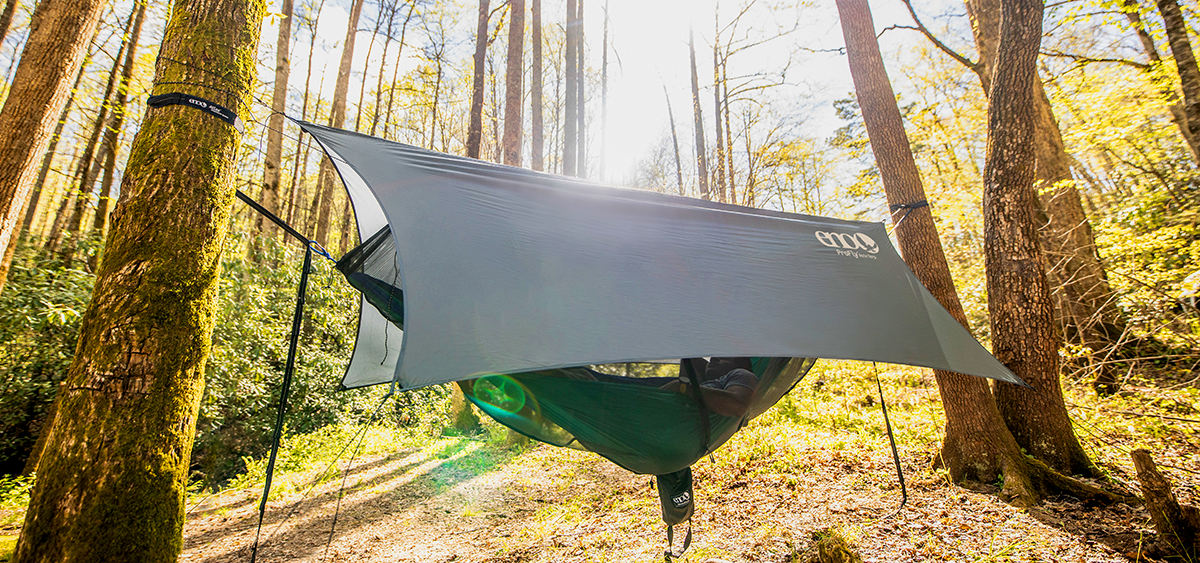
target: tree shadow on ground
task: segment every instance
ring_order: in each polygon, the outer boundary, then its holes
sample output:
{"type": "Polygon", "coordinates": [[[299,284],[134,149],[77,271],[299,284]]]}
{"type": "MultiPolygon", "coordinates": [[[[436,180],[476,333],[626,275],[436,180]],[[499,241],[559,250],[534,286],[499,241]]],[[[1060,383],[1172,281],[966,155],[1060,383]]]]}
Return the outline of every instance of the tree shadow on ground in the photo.
{"type": "MultiPolygon", "coordinates": [[[[336,530],[331,541],[335,544],[342,537],[395,516],[472,478],[499,469],[513,457],[511,452],[485,446],[472,448],[473,440],[459,440],[422,458],[417,454],[394,454],[353,469],[343,491],[341,475],[332,480],[338,484],[320,486],[318,494],[276,507],[269,507],[264,519],[258,557],[260,561],[291,560],[317,556],[327,547],[337,511],[336,530]],[[355,478],[386,467],[384,471],[360,480],[355,478]],[[387,467],[391,463],[397,463],[396,467],[387,467]]],[[[231,544],[225,549],[198,559],[203,563],[218,563],[249,560],[258,518],[257,510],[243,509],[223,527],[186,538],[187,549],[219,542],[231,544]]]]}

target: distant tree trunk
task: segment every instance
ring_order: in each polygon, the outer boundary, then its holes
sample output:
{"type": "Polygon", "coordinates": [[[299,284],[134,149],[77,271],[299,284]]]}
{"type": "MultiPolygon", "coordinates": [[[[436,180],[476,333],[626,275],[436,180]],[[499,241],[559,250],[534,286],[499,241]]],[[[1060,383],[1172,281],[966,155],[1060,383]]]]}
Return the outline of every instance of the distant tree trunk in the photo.
{"type": "Polygon", "coordinates": [[[675,122],[668,92],[664,83],[663,87],[664,95],[666,99],[672,138],[674,156],[676,167],[678,194],[682,196],[686,195],[683,183],[682,172],[679,144],[677,136],[675,122]]]}
{"type": "MultiPolygon", "coordinates": [[[[382,108],[382,97],[384,78],[387,69],[388,53],[392,39],[392,31],[396,12],[399,6],[398,0],[392,2],[389,6],[389,10],[387,27],[385,33],[385,38],[379,73],[377,79],[374,110],[372,113],[372,123],[369,131],[369,135],[374,136],[379,122],[382,108]]],[[[415,0],[411,3],[415,6],[415,0]]]]}
{"type": "Polygon", "coordinates": [[[41,0],[34,10],[32,26],[9,92],[0,114],[0,257],[0,292],[6,280],[20,226],[33,189],[40,161],[49,142],[56,120],[70,94],[68,87],[78,72],[105,3],[100,0],[41,0]]]}
{"type": "MultiPolygon", "coordinates": [[[[345,127],[346,101],[351,73],[357,26],[362,10],[364,0],[353,0],[339,66],[339,73],[336,81],[329,122],[332,127],[339,128],[345,127]]],[[[318,179],[320,183],[320,203],[315,238],[322,246],[328,246],[329,238],[329,229],[337,180],[332,163],[327,156],[322,156],[318,179]]]]}
{"type": "MultiPolygon", "coordinates": [[[[45,154],[36,180],[34,184],[34,189],[23,221],[22,230],[31,231],[36,216],[45,184],[55,156],[62,132],[71,111],[76,94],[83,76],[83,71],[89,64],[92,53],[90,53],[76,73],[76,78],[50,140],[49,147],[45,154]]],[[[96,40],[93,36],[93,46],[96,40]]]]}
{"type": "Polygon", "coordinates": [[[1157,7],[1162,16],[1172,56],[1175,61],[1181,84],[1184,100],[1184,107],[1189,131],[1194,133],[1200,131],[1200,70],[1190,44],[1187,23],[1184,19],[1176,0],[1156,0],[1157,7]]]}
{"type": "MultiPolygon", "coordinates": [[[[384,134],[385,138],[389,138],[388,135],[389,128],[386,122],[390,117],[393,106],[395,87],[398,75],[398,71],[400,67],[399,60],[403,52],[407,28],[412,18],[417,4],[417,0],[410,0],[409,6],[409,10],[403,24],[396,57],[398,63],[393,66],[393,71],[390,84],[388,91],[388,99],[384,116],[385,120],[384,134]]],[[[372,134],[374,136],[374,129],[375,125],[373,123],[372,134]]]]}
{"type": "MultiPolygon", "coordinates": [[[[259,201],[268,210],[281,216],[280,201],[280,190],[283,143],[284,120],[290,76],[290,46],[294,8],[294,0],[283,0],[280,9],[282,14],[277,35],[275,60],[276,64],[272,100],[272,113],[268,119],[267,142],[264,157],[263,189],[259,201]]],[[[272,221],[267,221],[261,214],[256,214],[254,229],[264,237],[273,237],[278,235],[279,231],[272,221]]]]}
{"type": "Polygon", "coordinates": [[[1148,71],[1151,81],[1158,86],[1160,94],[1166,102],[1172,120],[1176,125],[1185,141],[1192,155],[1193,161],[1200,164],[1200,145],[1195,134],[1189,129],[1187,114],[1175,90],[1172,80],[1164,80],[1158,73],[1162,71],[1163,62],[1154,41],[1141,18],[1141,4],[1136,0],[1126,0],[1123,7],[1123,11],[1133,28],[1151,64],[1148,71]]]}
{"type": "Polygon", "coordinates": [[[599,181],[605,181],[605,173],[607,141],[607,116],[608,48],[608,27],[609,23],[608,10],[608,0],[605,0],[603,30],[602,48],[601,91],[601,133],[599,167],[599,181]]]}
{"type": "Polygon", "coordinates": [[[1035,220],[1036,196],[1034,189],[1038,152],[1035,146],[1038,115],[1037,96],[1039,81],[1036,66],[1042,31],[1042,3],[1037,0],[1007,0],[1004,4],[1001,30],[989,103],[988,146],[984,177],[983,209],[988,298],[994,354],[1017,375],[1035,387],[1039,393],[1005,383],[996,383],[995,392],[999,408],[1018,443],[1051,467],[1064,472],[1091,473],[1091,464],[1074,434],[1063,400],[1059,381],[1058,342],[1053,325],[1053,305],[1039,247],[1035,220]]]}
{"type": "Polygon", "coordinates": [[[482,112],[484,97],[485,62],[488,43],[489,0],[480,0],[478,17],[475,54],[473,60],[474,64],[473,69],[472,92],[466,149],[468,157],[480,159],[482,137],[482,112]]]}
{"type": "MultiPolygon", "coordinates": [[[[1066,151],[1057,122],[1040,80],[1034,86],[1033,104],[1035,121],[1034,139],[1037,158],[1037,192],[1042,194],[1036,203],[1044,215],[1040,220],[1043,224],[1039,234],[1047,260],[1047,274],[1057,290],[1052,295],[1066,336],[1096,352],[1119,341],[1124,331],[1125,321],[1115,303],[1115,297],[1100,261],[1092,230],[1071,172],[1071,157],[1066,151]]],[[[991,81],[998,50],[1001,4],[1000,0],[967,0],[966,4],[980,56],[977,72],[986,93],[991,91],[991,81]]]]}
{"type": "MultiPolygon", "coordinates": [[[[220,259],[234,199],[234,162],[242,137],[233,126],[194,109],[177,105],[149,110],[132,146],[106,254],[80,328],[80,340],[51,427],[13,562],[92,561],[175,562],[181,552],[188,467],[214,321],[220,259]]],[[[256,75],[255,52],[266,4],[261,0],[178,0],[167,25],[156,74],[157,93],[173,91],[183,82],[211,85],[219,103],[247,116],[256,75]]]]}
{"type": "MultiPolygon", "coordinates": [[[[312,139],[298,137],[296,155],[290,182],[286,223],[295,224],[299,219],[301,210],[296,202],[303,198],[303,189],[301,177],[307,170],[307,159],[312,139]]],[[[310,42],[308,50],[306,75],[302,99],[301,120],[308,120],[309,96],[315,47],[316,33],[316,22],[323,8],[324,0],[319,1],[315,15],[310,13],[306,14],[306,20],[309,24],[310,42]]],[[[311,232],[306,226],[305,232],[311,232]]]]}
{"type": "Polygon", "coordinates": [[[706,155],[706,146],[704,136],[704,129],[698,83],[693,35],[689,30],[689,44],[691,71],[691,83],[693,103],[696,159],[700,196],[707,201],[712,199],[708,182],[708,173],[706,155]]]}
{"type": "Polygon", "coordinates": [[[727,58],[722,61],[721,67],[722,71],[722,78],[719,86],[723,90],[722,101],[725,125],[726,153],[728,177],[729,203],[738,204],[737,197],[733,156],[733,139],[730,121],[730,105],[728,85],[727,66],[727,58]]]}
{"type": "Polygon", "coordinates": [[[19,0],[8,0],[5,5],[3,12],[0,12],[0,42],[1,44],[6,37],[9,29],[19,0]]]}
{"type": "Polygon", "coordinates": [[[506,79],[505,110],[503,140],[503,163],[512,166],[521,166],[523,77],[524,31],[524,0],[509,0],[510,10],[506,79]]]}
{"type": "Polygon", "coordinates": [[[586,109],[585,98],[586,76],[584,26],[584,0],[578,0],[576,15],[575,38],[575,47],[577,59],[576,72],[576,117],[577,121],[576,140],[577,144],[576,155],[576,175],[582,178],[587,177],[586,140],[586,109]]]}
{"type": "MultiPolygon", "coordinates": [[[[376,36],[378,35],[383,20],[384,0],[380,0],[374,28],[372,31],[367,51],[364,58],[364,69],[357,106],[354,131],[361,132],[360,127],[364,109],[364,104],[365,94],[367,90],[367,83],[369,76],[369,66],[374,46],[376,36]]],[[[381,59],[379,76],[383,76],[383,67],[386,66],[386,53],[381,59]]]]}
{"type": "Polygon", "coordinates": [[[567,0],[567,7],[565,37],[565,104],[563,130],[563,146],[562,173],[567,176],[577,176],[577,128],[578,124],[577,117],[578,110],[577,103],[578,59],[577,52],[578,46],[576,38],[578,23],[576,19],[577,5],[576,0],[567,0]]]}
{"type": "Polygon", "coordinates": [[[714,78],[713,86],[714,104],[714,119],[716,151],[716,187],[717,199],[721,202],[727,202],[725,168],[725,150],[722,123],[721,91],[720,87],[721,81],[719,59],[719,19],[717,15],[717,10],[714,10],[714,23],[713,56],[714,78]]]}
{"type": "Polygon", "coordinates": [[[533,170],[540,171],[544,170],[544,144],[543,101],[542,40],[541,17],[541,0],[531,0],[531,39],[532,43],[531,66],[531,166],[533,170]]]}
{"type": "MultiPolygon", "coordinates": [[[[1002,495],[1021,504],[1031,504],[1037,501],[1038,493],[1033,487],[1025,458],[1001,417],[987,382],[980,378],[939,370],[934,370],[946,415],[946,433],[939,460],[949,471],[954,482],[992,483],[1004,475],[1002,495]]],[[[890,205],[910,205],[925,201],[926,197],[897,105],[880,53],[867,0],[837,0],[853,81],[872,148],[890,205]]],[[[895,232],[904,260],[921,281],[938,300],[965,328],[968,324],[953,283],[932,215],[927,206],[894,214],[895,232]]]]}
{"type": "MultiPolygon", "coordinates": [[[[142,0],[135,6],[135,17],[129,35],[129,45],[125,53],[115,99],[112,105],[112,116],[104,131],[104,143],[101,150],[104,155],[104,175],[96,207],[92,228],[95,234],[102,237],[107,230],[111,198],[120,133],[124,126],[130,85],[135,67],[137,48],[147,8],[148,0],[142,0]]],[[[98,248],[96,253],[89,257],[89,264],[94,271],[98,264],[103,250],[98,248]]],[[[90,192],[90,184],[85,188],[90,192]]]]}

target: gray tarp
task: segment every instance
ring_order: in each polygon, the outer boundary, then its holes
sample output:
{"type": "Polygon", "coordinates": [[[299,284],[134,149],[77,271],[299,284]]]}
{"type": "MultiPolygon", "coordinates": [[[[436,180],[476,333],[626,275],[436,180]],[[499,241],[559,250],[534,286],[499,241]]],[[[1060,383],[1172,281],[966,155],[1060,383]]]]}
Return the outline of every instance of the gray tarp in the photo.
{"type": "Polygon", "coordinates": [[[810,357],[875,361],[937,368],[1017,383],[1019,379],[986,351],[936,301],[901,260],[881,223],[856,222],[738,207],[644,191],[610,187],[443,154],[304,122],[332,159],[349,190],[363,241],[386,223],[391,225],[404,297],[404,331],[389,326],[371,306],[364,304],[356,350],[343,386],[356,387],[395,380],[405,389],[499,373],[514,373],[556,367],[708,356],[810,357]]]}

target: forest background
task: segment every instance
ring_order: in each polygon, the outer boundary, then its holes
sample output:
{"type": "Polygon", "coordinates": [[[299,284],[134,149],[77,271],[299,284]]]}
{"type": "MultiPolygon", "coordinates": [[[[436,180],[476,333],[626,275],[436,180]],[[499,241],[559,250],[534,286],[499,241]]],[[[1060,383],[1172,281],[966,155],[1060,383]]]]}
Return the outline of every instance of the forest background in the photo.
{"type": "MultiPolygon", "coordinates": [[[[836,11],[830,5],[778,2],[638,6],[589,1],[584,9],[583,160],[574,173],[600,181],[697,196],[789,211],[881,221],[890,216],[844,59],[836,11]],[[689,85],[688,29],[693,27],[700,80],[689,85]]],[[[1134,2],[1078,1],[1047,6],[1038,70],[1071,160],[1071,182],[1079,190],[1125,330],[1103,349],[1062,325],[1065,380],[1090,384],[1102,372],[1116,370],[1119,388],[1148,371],[1186,381],[1197,360],[1197,247],[1197,158],[1175,122],[1182,87],[1157,7],[1134,2]]],[[[166,5],[114,2],[107,7],[38,179],[0,305],[0,472],[23,473],[71,358],[132,138],[139,127],[167,14],[166,5]]],[[[319,0],[295,2],[288,45],[290,66],[285,114],[325,124],[341,103],[345,128],[442,151],[468,154],[473,72],[484,74],[479,157],[504,162],[509,3],[488,7],[482,68],[474,64],[478,4],[409,0],[361,2],[348,74],[339,70],[354,4],[319,0]]],[[[295,249],[239,204],[222,259],[219,314],[192,464],[195,487],[219,487],[254,465],[267,449],[298,267],[295,249]]],[[[987,139],[987,98],[974,72],[923,37],[901,1],[876,5],[876,24],[911,144],[971,329],[985,343],[990,338],[983,250],[982,190],[987,139]]],[[[325,265],[320,265],[310,298],[287,432],[300,435],[364,421],[383,391],[334,392],[354,337],[356,295],[325,265]]],[[[291,125],[282,121],[276,211],[339,255],[355,244],[348,202],[340,192],[322,193],[321,153],[291,125]]],[[[260,41],[256,103],[239,111],[247,129],[236,161],[238,189],[262,200],[275,91],[277,36],[284,6],[273,4],[260,41]]],[[[563,6],[546,4],[543,16],[544,170],[564,173],[569,108],[563,6]]],[[[447,389],[435,388],[401,395],[389,408],[389,423],[431,435],[451,426],[447,389]]],[[[964,7],[948,2],[921,5],[918,19],[951,50],[979,60],[964,7]]],[[[8,0],[10,20],[0,51],[5,96],[29,31],[32,3],[8,0]]],[[[522,48],[521,82],[530,85],[533,51],[527,38],[522,48]]],[[[518,164],[532,167],[533,137],[523,137],[518,164]]],[[[1200,16],[1191,5],[1182,6],[1189,33],[1200,16]]],[[[1172,411],[1186,416],[1198,408],[1193,397],[1172,411]]],[[[529,110],[518,114],[524,131],[533,129],[529,110]]],[[[528,109],[533,96],[526,86],[519,105],[528,109]]]]}

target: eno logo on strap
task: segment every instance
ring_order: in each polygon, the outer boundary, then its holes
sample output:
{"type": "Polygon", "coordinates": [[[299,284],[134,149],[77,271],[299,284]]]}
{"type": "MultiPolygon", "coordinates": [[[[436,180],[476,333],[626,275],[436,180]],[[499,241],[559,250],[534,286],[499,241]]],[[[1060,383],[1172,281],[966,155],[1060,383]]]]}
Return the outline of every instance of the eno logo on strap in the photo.
{"type": "Polygon", "coordinates": [[[844,233],[825,231],[815,231],[815,237],[822,245],[836,249],[839,255],[861,258],[865,257],[875,259],[874,255],[879,252],[879,246],[872,238],[863,233],[844,233]],[[856,251],[865,251],[865,255],[856,251]]]}

